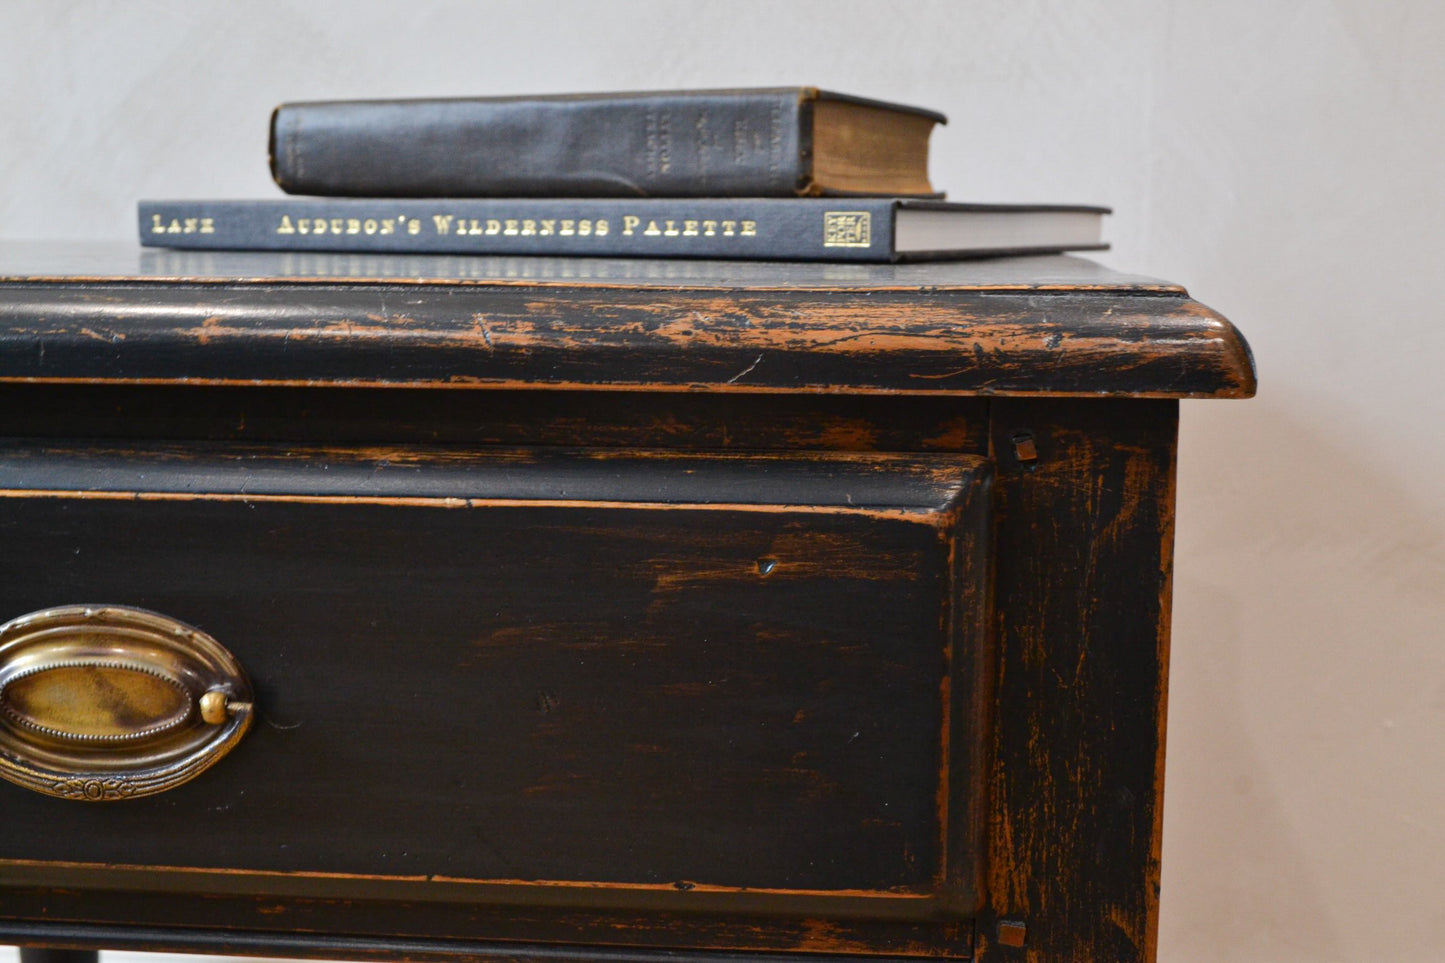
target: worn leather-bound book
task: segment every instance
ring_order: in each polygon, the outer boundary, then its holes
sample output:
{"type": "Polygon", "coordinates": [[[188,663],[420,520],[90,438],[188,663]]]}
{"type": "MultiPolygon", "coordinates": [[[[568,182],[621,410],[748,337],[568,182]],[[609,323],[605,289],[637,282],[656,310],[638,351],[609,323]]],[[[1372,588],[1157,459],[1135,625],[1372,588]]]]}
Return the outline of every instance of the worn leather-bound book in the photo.
{"type": "Polygon", "coordinates": [[[927,178],[928,141],[933,126],[947,118],[932,111],[807,88],[760,89],[409,100],[292,103],[277,107],[271,119],[270,156],[273,178],[288,193],[335,196],[486,197],[570,196],[605,197],[777,197],[839,195],[937,196],[927,178]]]}

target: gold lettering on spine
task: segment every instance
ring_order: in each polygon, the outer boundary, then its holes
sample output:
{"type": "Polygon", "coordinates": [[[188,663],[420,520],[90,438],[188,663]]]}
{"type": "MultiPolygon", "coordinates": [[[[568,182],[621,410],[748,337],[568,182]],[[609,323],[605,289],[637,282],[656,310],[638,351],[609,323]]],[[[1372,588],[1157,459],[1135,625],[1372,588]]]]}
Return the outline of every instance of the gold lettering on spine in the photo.
{"type": "Polygon", "coordinates": [[[207,217],[194,217],[172,218],[168,221],[157,213],[152,213],[150,232],[154,234],[177,234],[214,233],[214,225],[213,218],[207,217]]]}
{"type": "MultiPolygon", "coordinates": [[[[582,237],[606,237],[612,232],[612,225],[606,218],[465,218],[452,214],[426,214],[437,236],[582,237]]],[[[391,235],[403,232],[413,236],[422,234],[426,226],[426,218],[390,217],[298,217],[291,213],[281,213],[272,232],[278,235],[391,235]]],[[[620,220],[620,233],[628,238],[637,236],[676,238],[713,237],[755,237],[759,236],[758,223],[755,219],[719,220],[692,218],[646,218],[633,214],[624,214],[620,220]]],[[[214,218],[209,217],[186,217],[168,218],[152,212],[147,232],[154,234],[215,234],[214,218]]]]}

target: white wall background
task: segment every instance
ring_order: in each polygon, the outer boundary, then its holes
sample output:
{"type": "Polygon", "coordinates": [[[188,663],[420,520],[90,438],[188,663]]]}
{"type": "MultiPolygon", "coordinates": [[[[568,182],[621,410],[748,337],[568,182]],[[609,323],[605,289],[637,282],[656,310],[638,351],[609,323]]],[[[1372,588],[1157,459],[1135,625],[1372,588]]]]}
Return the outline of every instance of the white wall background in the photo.
{"type": "Polygon", "coordinates": [[[1263,387],[1256,401],[1184,403],[1160,960],[1169,963],[1235,961],[1436,963],[1445,957],[1445,332],[1445,3],[1435,0],[1022,0],[1010,2],[493,2],[8,2],[0,11],[0,238],[131,238],[138,197],[272,196],[264,155],[267,114],[281,100],[806,83],[935,107],[952,117],[935,138],[934,180],[956,199],[1111,203],[1109,265],[1179,280],[1242,327],[1255,347],[1263,387]]]}

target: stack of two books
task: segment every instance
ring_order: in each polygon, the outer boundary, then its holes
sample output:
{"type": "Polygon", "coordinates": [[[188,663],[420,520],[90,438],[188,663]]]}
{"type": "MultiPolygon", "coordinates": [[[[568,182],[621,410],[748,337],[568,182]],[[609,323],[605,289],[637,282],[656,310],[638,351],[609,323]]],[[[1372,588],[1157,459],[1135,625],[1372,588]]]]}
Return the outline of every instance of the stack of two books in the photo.
{"type": "Polygon", "coordinates": [[[928,181],[928,143],[933,126],[946,120],[935,112],[804,88],[433,100],[283,104],[272,115],[270,149],[272,176],[285,192],[313,197],[270,200],[140,202],[141,243],[161,247],[256,250],[874,261],[926,260],[1100,248],[1103,207],[945,203],[928,181]]]}

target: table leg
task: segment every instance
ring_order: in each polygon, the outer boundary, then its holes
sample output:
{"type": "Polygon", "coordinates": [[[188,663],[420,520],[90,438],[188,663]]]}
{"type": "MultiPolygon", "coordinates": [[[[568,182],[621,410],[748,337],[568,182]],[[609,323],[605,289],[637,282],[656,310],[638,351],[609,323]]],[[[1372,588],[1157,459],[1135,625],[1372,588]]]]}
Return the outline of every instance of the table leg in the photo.
{"type": "Polygon", "coordinates": [[[21,947],[20,952],[20,963],[98,963],[100,952],[92,950],[82,950],[35,948],[29,948],[21,947]]]}

